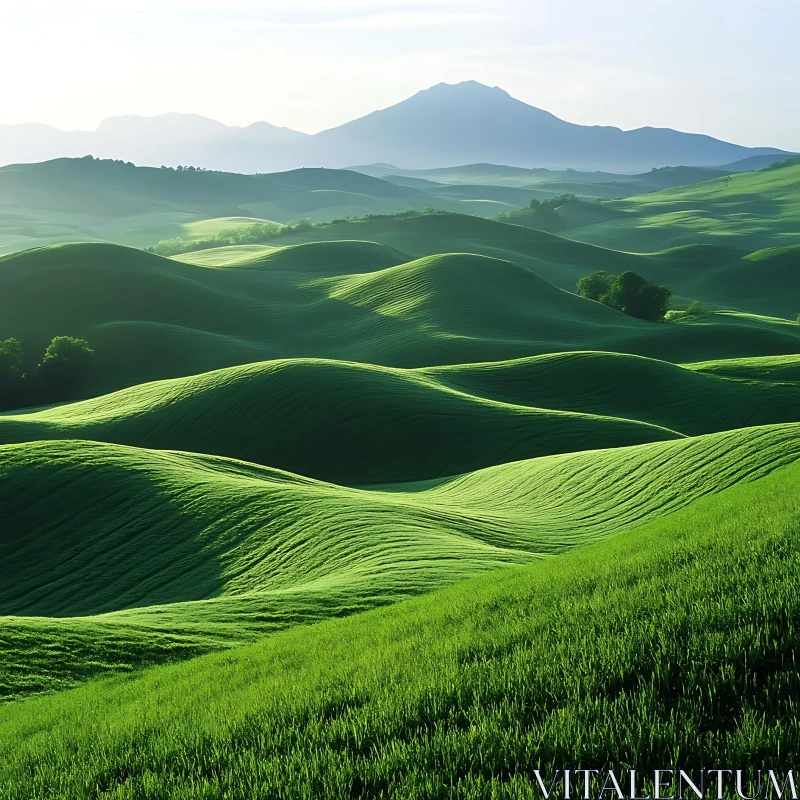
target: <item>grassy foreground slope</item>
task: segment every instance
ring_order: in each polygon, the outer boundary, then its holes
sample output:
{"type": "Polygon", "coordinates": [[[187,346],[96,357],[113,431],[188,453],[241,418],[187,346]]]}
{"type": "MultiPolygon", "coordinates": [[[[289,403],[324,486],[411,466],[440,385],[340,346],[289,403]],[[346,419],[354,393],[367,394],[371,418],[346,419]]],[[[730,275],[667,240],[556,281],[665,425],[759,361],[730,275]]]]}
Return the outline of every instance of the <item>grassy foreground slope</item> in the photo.
{"type": "Polygon", "coordinates": [[[684,507],[703,496],[761,477],[799,458],[800,424],[783,424],[617,449],[564,454],[501,465],[452,478],[366,489],[347,488],[231,459],[79,441],[44,442],[0,446],[0,497],[6,522],[0,540],[0,615],[5,615],[0,663],[2,696],[13,697],[66,685],[104,671],[190,655],[280,628],[382,605],[504,565],[526,562],[584,546],[684,507]]]}
{"type": "MultiPolygon", "coordinates": [[[[56,439],[81,439],[228,456],[342,484],[375,484],[441,477],[506,462],[556,453],[627,445],[780,422],[800,422],[800,386],[786,381],[783,372],[746,380],[718,376],[708,365],[701,371],[641,357],[597,352],[573,352],[502,362],[406,370],[321,360],[276,361],[229,368],[192,377],[145,384],[98,398],[41,410],[0,415],[0,443],[56,439]]],[[[797,357],[770,360],[775,371],[781,363],[795,364],[797,357]]],[[[726,362],[714,362],[719,371],[726,362]]]]}
{"type": "MultiPolygon", "coordinates": [[[[640,321],[557,288],[517,261],[455,252],[407,261],[406,250],[386,242],[336,241],[248,254],[242,261],[219,268],[185,263],[111,245],[81,244],[36,249],[0,259],[0,338],[18,337],[29,352],[41,352],[53,336],[67,334],[88,339],[96,351],[96,372],[88,391],[93,394],[151,380],[197,373],[235,364],[286,357],[322,357],[404,367],[500,360],[560,351],[598,349],[633,353],[675,361],[790,354],[800,351],[800,327],[786,320],[723,313],[677,324],[656,324],[640,321]]],[[[483,221],[496,243],[504,231],[520,231],[541,250],[541,257],[566,262],[574,255],[605,254],[591,267],[610,266],[618,254],[533,231],[483,221]]],[[[411,231],[463,236],[471,218],[432,215],[409,221],[411,231]]],[[[392,229],[407,230],[397,221],[383,221],[392,229]]],[[[474,247],[472,238],[461,244],[474,247]]]]}
{"type": "Polygon", "coordinates": [[[0,708],[0,797],[19,799],[42,796],[187,797],[540,797],[532,770],[566,763],[592,769],[635,765],[642,774],[669,765],[747,764],[791,769],[800,751],[794,708],[799,687],[796,663],[800,601],[796,588],[799,546],[798,467],[794,466],[698,502],[676,514],[611,540],[554,560],[487,576],[390,608],[279,634],[255,645],[152,670],[132,680],[102,682],[65,693],[0,708]]]}

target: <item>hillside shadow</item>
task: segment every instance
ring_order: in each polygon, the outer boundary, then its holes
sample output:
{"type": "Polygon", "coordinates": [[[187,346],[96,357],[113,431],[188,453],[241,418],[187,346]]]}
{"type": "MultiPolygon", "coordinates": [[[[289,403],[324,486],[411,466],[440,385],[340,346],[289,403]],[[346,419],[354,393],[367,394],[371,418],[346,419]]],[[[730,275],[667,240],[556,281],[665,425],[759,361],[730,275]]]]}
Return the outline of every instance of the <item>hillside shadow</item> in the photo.
{"type": "Polygon", "coordinates": [[[128,608],[204,599],[219,595],[224,587],[219,560],[211,542],[204,542],[203,534],[214,515],[210,509],[180,503],[181,492],[173,489],[135,449],[78,442],[35,443],[25,450],[36,450],[34,459],[21,457],[10,459],[6,448],[0,449],[0,463],[4,474],[0,487],[4,523],[0,537],[0,616],[78,616],[98,614],[128,608]]]}

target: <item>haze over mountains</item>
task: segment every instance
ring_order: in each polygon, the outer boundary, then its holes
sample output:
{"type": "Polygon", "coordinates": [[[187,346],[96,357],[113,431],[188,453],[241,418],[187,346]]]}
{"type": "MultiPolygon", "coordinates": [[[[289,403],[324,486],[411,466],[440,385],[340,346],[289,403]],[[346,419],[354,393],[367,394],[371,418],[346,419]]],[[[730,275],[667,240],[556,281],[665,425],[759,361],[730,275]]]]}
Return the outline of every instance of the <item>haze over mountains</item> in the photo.
{"type": "Polygon", "coordinates": [[[702,135],[649,127],[626,131],[613,127],[575,125],[516,99],[501,89],[469,81],[457,84],[439,84],[393,106],[314,135],[259,122],[246,127],[232,127],[197,115],[172,113],[154,117],[123,116],[106,119],[93,132],[65,132],[43,124],[0,125],[0,165],[90,154],[102,158],[115,158],[151,166],[187,164],[214,169],[244,172],[261,172],[309,166],[339,167],[381,161],[411,170],[484,162],[530,167],[639,171],[670,165],[707,166],[726,164],[749,157],[785,152],[771,147],[748,148],[702,135]]]}

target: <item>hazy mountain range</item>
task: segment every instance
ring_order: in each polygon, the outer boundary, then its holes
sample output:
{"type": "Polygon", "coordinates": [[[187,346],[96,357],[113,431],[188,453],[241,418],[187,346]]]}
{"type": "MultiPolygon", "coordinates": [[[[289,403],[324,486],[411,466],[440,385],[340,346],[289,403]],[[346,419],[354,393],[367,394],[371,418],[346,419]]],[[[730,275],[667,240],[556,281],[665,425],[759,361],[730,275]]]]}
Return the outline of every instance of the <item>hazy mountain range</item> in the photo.
{"type": "Polygon", "coordinates": [[[93,132],[65,132],[44,124],[0,125],[0,164],[40,161],[57,157],[91,155],[154,166],[183,164],[238,172],[263,172],[307,166],[343,167],[355,163],[386,162],[408,170],[486,162],[524,167],[568,168],[638,172],[667,165],[708,166],[725,164],[749,157],[785,152],[772,147],[748,148],[702,135],[649,127],[626,131],[613,127],[576,125],[515,99],[501,89],[470,81],[453,85],[441,83],[393,106],[314,135],[259,122],[245,127],[232,127],[197,115],[171,113],[154,117],[125,116],[106,119],[93,132]]]}

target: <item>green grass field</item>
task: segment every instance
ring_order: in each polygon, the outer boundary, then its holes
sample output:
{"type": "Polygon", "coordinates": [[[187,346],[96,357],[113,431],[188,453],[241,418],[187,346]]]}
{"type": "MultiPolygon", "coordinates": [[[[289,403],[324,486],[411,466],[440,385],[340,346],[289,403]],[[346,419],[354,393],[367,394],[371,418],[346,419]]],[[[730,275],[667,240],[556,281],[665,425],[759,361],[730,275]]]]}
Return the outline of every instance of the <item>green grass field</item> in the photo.
{"type": "MultiPolygon", "coordinates": [[[[373,214],[436,193],[461,212],[475,205],[512,208],[575,177],[480,165],[425,176],[308,169],[261,177],[137,169],[125,164],[68,161],[0,171],[0,205],[26,207],[45,235],[1,216],[0,273],[0,339],[20,338],[33,381],[37,359],[53,336],[85,337],[94,350],[89,372],[53,405],[0,411],[0,798],[537,798],[536,768],[794,767],[800,754],[797,716],[800,499],[799,167],[785,166],[676,188],[681,168],[628,177],[627,184],[664,190],[599,205],[576,199],[512,224],[463,213],[373,214]],[[632,271],[673,289],[676,314],[648,323],[574,294],[577,279],[599,270],[632,271]],[[357,207],[373,216],[284,229],[263,243],[218,246],[169,258],[117,243],[154,244],[153,233],[204,241],[238,226],[357,207]],[[77,208],[105,219],[107,236],[69,227],[67,217],[77,208]],[[81,192],[53,194],[54,173],[65,187],[81,176],[81,192]],[[142,241],[126,240],[138,215],[142,241]]],[[[578,175],[601,190],[615,177],[578,175]]]]}
{"type": "Polygon", "coordinates": [[[800,425],[782,424],[631,447],[573,453],[508,463],[453,478],[352,489],[241,461],[208,456],[72,440],[0,446],[1,492],[9,532],[2,542],[3,585],[0,612],[8,616],[0,673],[6,698],[54,688],[109,670],[176,658],[238,642],[283,627],[381,605],[505,565],[527,562],[581,547],[686,506],[701,497],[762,476],[797,460],[800,425]],[[47,635],[48,646],[27,650],[47,635]]]}
{"type": "MultiPolygon", "coordinates": [[[[504,362],[411,370],[402,370],[323,360],[287,360],[230,368],[192,377],[145,384],[102,397],[43,410],[0,415],[0,443],[61,439],[84,439],[151,448],[203,452],[276,467],[315,478],[353,485],[436,478],[506,462],[556,453],[630,445],[779,422],[800,422],[800,386],[777,377],[745,380],[718,375],[708,366],[692,369],[640,357],[598,352],[574,352],[504,362]]],[[[797,365],[796,357],[777,360],[797,365]]]]}
{"type": "Polygon", "coordinates": [[[534,768],[564,763],[596,768],[634,764],[643,772],[665,764],[743,763],[743,759],[791,768],[798,741],[794,704],[796,698],[798,470],[792,467],[699,501],[677,514],[558,558],[479,578],[409,602],[343,620],[277,634],[260,643],[124,679],[99,682],[74,691],[0,708],[2,797],[218,797],[348,797],[392,795],[407,797],[535,797],[534,768]]]}
{"type": "Polygon", "coordinates": [[[649,252],[689,244],[722,244],[749,252],[771,247],[796,245],[800,234],[800,162],[789,166],[715,178],[711,180],[634,197],[603,205],[624,213],[616,218],[593,224],[569,226],[569,236],[604,246],[639,252],[649,252]]]}

